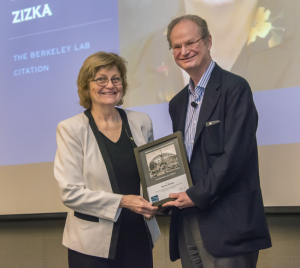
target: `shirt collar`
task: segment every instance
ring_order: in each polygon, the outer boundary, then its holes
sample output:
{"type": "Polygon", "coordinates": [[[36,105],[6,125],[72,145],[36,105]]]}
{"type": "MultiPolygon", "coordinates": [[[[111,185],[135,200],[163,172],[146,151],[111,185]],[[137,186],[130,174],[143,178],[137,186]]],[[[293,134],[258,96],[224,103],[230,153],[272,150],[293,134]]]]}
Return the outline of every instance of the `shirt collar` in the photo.
{"type": "Polygon", "coordinates": [[[199,97],[200,93],[199,92],[201,88],[204,89],[205,89],[210,77],[212,71],[215,65],[215,63],[212,59],[208,67],[195,88],[194,83],[192,79],[190,78],[189,82],[189,86],[188,88],[190,93],[194,95],[197,94],[199,97]]]}

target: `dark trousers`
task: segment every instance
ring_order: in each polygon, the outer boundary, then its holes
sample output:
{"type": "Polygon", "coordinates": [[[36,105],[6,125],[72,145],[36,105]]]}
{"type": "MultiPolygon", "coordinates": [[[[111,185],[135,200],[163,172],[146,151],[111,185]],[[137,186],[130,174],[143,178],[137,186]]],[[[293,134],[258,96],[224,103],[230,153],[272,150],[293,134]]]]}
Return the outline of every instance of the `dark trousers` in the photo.
{"type": "Polygon", "coordinates": [[[139,268],[143,267],[148,268],[153,268],[152,252],[149,250],[143,254],[139,254],[133,249],[132,254],[124,254],[117,256],[115,260],[86,255],[72,250],[68,249],[68,254],[69,268],[139,268]]]}
{"type": "Polygon", "coordinates": [[[254,251],[228,257],[223,257],[219,258],[213,256],[207,252],[203,244],[196,215],[192,213],[181,213],[184,211],[181,211],[179,218],[178,230],[177,231],[179,248],[180,256],[183,268],[255,268],[257,263],[258,255],[259,251],[254,251]]]}

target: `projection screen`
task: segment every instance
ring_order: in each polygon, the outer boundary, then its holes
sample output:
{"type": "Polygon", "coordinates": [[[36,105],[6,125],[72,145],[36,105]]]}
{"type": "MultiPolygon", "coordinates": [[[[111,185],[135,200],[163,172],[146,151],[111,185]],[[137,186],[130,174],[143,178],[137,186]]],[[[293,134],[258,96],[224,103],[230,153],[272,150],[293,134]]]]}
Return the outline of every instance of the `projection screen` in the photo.
{"type": "Polygon", "coordinates": [[[56,150],[55,132],[57,124],[61,121],[84,111],[79,104],[76,83],[78,73],[84,60],[91,54],[98,51],[104,51],[118,53],[128,61],[128,76],[129,88],[123,107],[148,113],[153,121],[155,140],[171,133],[171,123],[168,113],[168,101],[188,83],[188,76],[176,65],[168,48],[166,33],[167,25],[173,18],[186,14],[196,14],[207,20],[213,43],[211,54],[213,59],[223,68],[246,78],[251,86],[255,103],[259,114],[258,138],[261,182],[265,207],[293,207],[300,206],[300,166],[298,162],[300,158],[300,125],[299,121],[300,77],[299,31],[300,21],[297,12],[300,8],[300,3],[296,0],[281,1],[273,0],[210,0],[156,0],[151,1],[129,0],[87,0],[83,1],[33,0],[1,1],[1,33],[0,128],[0,215],[7,215],[64,212],[68,210],[60,201],[53,173],[53,162],[56,150]]]}

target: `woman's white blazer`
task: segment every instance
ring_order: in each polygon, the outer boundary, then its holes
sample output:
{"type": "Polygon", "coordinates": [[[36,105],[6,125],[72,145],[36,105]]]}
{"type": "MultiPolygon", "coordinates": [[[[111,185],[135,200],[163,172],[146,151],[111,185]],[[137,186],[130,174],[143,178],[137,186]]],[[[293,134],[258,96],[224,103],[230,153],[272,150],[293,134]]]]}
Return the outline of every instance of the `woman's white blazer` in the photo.
{"type": "MultiPolygon", "coordinates": [[[[113,258],[113,249],[111,244],[114,224],[116,223],[122,209],[118,207],[123,195],[113,193],[106,166],[95,137],[89,124],[89,120],[85,113],[82,113],[59,123],[57,130],[57,150],[54,165],[54,174],[58,184],[59,194],[64,204],[71,209],[67,217],[63,237],[63,245],[73,250],[89,255],[107,258],[113,258]],[[87,221],[74,216],[74,211],[99,218],[98,222],[87,221]]],[[[140,146],[153,140],[153,132],[151,118],[146,114],[129,110],[125,110],[132,135],[137,146],[140,146]]],[[[156,219],[154,218],[146,222],[152,237],[153,245],[160,235],[160,231],[156,219]]]]}

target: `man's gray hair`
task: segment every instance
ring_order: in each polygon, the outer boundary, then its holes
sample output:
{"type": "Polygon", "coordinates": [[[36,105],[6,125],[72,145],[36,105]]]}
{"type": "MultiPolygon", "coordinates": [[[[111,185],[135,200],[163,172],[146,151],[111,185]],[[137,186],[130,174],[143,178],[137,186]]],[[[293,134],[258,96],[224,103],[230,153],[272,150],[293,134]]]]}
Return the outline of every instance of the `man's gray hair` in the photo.
{"type": "Polygon", "coordinates": [[[199,32],[200,35],[204,42],[205,40],[206,42],[206,38],[210,35],[206,21],[200,17],[196,15],[193,15],[189,14],[173,19],[168,26],[167,33],[167,39],[169,43],[170,48],[172,45],[170,38],[171,33],[173,29],[179,22],[184,21],[191,21],[195,23],[198,26],[199,32]]]}

